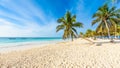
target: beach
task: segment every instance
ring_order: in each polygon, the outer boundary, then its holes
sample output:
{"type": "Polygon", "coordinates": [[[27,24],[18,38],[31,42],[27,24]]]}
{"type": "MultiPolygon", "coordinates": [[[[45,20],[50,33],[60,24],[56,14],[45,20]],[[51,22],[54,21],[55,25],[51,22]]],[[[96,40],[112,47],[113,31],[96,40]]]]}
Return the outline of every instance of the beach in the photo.
{"type": "Polygon", "coordinates": [[[48,0],[0,0],[0,68],[120,68],[120,0],[67,0],[52,0],[54,1],[48,0]]]}
{"type": "Polygon", "coordinates": [[[22,46],[8,48],[8,52],[7,49],[7,48],[0,51],[0,68],[119,68],[120,64],[120,51],[119,53],[120,47],[120,43],[109,43],[108,44],[109,40],[106,40],[106,42],[102,43],[104,41],[100,40],[95,40],[95,41],[91,39],[91,41],[97,42],[98,43],[94,43],[81,38],[77,39],[72,42],[73,41],[58,42],[53,44],[49,44],[41,46],[38,46],[41,44],[36,44],[36,47],[34,44],[30,45],[31,44],[22,46]]]}

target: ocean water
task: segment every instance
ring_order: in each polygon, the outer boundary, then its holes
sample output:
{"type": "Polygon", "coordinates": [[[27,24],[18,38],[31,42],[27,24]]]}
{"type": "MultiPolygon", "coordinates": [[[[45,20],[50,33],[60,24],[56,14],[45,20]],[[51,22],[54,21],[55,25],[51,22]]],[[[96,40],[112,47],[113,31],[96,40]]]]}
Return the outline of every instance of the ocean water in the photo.
{"type": "Polygon", "coordinates": [[[46,43],[50,43],[54,42],[52,43],[56,42],[63,41],[62,38],[58,37],[0,37],[0,47],[5,46],[10,46],[24,44],[35,43],[39,43],[43,44],[46,43]]]}

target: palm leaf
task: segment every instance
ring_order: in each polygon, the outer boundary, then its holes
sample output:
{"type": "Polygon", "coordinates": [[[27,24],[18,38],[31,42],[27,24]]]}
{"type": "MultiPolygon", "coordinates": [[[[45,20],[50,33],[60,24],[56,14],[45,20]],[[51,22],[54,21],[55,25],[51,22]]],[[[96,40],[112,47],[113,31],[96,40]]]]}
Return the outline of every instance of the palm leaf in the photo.
{"type": "Polygon", "coordinates": [[[78,28],[83,27],[83,24],[81,22],[77,22],[73,24],[73,27],[80,27],[78,28]]]}
{"type": "Polygon", "coordinates": [[[75,15],[73,16],[72,17],[72,22],[76,22],[76,15],[75,15]]]}
{"type": "Polygon", "coordinates": [[[97,23],[101,21],[101,19],[99,18],[96,19],[92,21],[92,26],[97,23]]]}
{"type": "Polygon", "coordinates": [[[56,21],[59,23],[65,23],[65,18],[63,17],[61,18],[60,18],[56,21]]]}
{"type": "Polygon", "coordinates": [[[56,32],[58,32],[60,30],[64,29],[65,26],[63,25],[59,25],[55,28],[57,29],[56,32]]]}
{"type": "Polygon", "coordinates": [[[78,34],[76,29],[74,28],[72,28],[73,32],[77,34],[78,34]]]}

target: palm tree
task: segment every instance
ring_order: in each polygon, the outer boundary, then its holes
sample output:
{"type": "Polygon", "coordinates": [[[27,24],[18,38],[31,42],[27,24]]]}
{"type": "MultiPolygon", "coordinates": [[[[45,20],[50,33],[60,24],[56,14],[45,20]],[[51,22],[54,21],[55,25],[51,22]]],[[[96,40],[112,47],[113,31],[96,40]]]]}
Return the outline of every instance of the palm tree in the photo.
{"type": "Polygon", "coordinates": [[[84,33],[82,32],[80,32],[80,37],[83,37],[84,33]]]}
{"type": "Polygon", "coordinates": [[[120,25],[117,25],[117,35],[119,39],[120,33],[120,25]]]}
{"type": "Polygon", "coordinates": [[[68,10],[64,17],[59,18],[57,21],[59,24],[56,28],[56,32],[61,31],[59,30],[64,30],[63,39],[71,38],[72,40],[72,41],[74,40],[72,39],[77,37],[77,32],[76,28],[79,27],[77,28],[83,27],[83,24],[79,22],[76,22],[76,15],[72,15],[68,10]]]}
{"type": "Polygon", "coordinates": [[[92,37],[93,35],[92,30],[91,29],[87,29],[86,33],[85,34],[86,37],[92,37]]]}
{"type": "MultiPolygon", "coordinates": [[[[116,3],[117,5],[120,1],[120,0],[111,0],[113,7],[116,3]]],[[[115,25],[115,33],[114,31],[115,35],[115,38],[117,38],[116,33],[117,35],[117,25],[115,25]]]]}
{"type": "Polygon", "coordinates": [[[104,5],[98,9],[98,11],[93,15],[93,19],[94,18],[96,19],[92,21],[92,25],[97,24],[95,23],[99,23],[98,28],[97,26],[97,30],[102,29],[100,28],[105,29],[106,29],[108,34],[109,39],[110,37],[110,30],[111,26],[115,26],[119,23],[117,22],[120,21],[120,19],[117,18],[120,16],[120,12],[119,14],[120,10],[120,9],[116,9],[116,7],[109,8],[107,4],[106,4],[104,5]]]}

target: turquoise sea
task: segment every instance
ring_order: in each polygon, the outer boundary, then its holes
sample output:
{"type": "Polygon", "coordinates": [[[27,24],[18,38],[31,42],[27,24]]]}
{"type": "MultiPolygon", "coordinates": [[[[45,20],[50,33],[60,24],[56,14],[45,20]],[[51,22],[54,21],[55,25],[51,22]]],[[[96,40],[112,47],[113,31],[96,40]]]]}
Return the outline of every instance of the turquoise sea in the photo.
{"type": "Polygon", "coordinates": [[[44,43],[49,43],[54,42],[52,43],[62,41],[62,38],[58,37],[0,37],[0,46],[6,46],[10,45],[8,46],[13,45],[17,45],[24,44],[28,43],[26,44],[33,43],[37,43],[35,42],[43,44],[44,43]]]}

